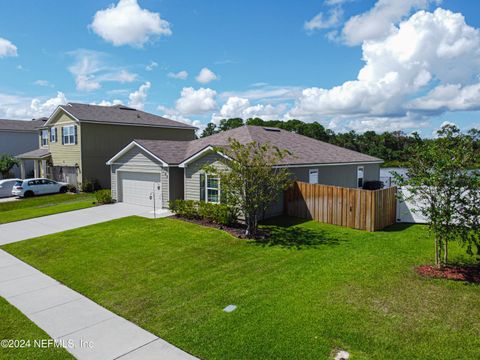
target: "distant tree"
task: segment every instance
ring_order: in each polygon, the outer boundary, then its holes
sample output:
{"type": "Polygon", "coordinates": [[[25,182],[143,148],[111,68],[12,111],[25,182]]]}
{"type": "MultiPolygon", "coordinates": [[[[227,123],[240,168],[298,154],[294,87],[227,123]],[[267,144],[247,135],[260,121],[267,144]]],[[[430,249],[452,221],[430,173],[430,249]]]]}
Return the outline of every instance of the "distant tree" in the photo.
{"type": "Polygon", "coordinates": [[[229,139],[229,147],[215,149],[224,155],[221,160],[226,166],[225,171],[211,165],[204,168],[206,172],[215,174],[219,177],[222,196],[222,201],[235,208],[245,216],[246,228],[246,236],[251,237],[256,237],[258,229],[258,222],[272,202],[276,201],[281,193],[289,184],[290,175],[287,169],[274,167],[290,154],[289,152],[272,146],[268,143],[264,144],[253,142],[242,144],[234,139],[229,139]]]}
{"type": "Polygon", "coordinates": [[[239,118],[231,118],[227,119],[222,119],[219,124],[218,129],[220,131],[225,131],[233,129],[244,125],[243,119],[239,118]]]}
{"type": "Polygon", "coordinates": [[[214,123],[208,123],[206,127],[203,131],[201,135],[202,138],[208,136],[212,135],[216,133],[217,133],[216,126],[214,123]]]}
{"type": "Polygon", "coordinates": [[[474,212],[478,210],[477,196],[479,190],[477,186],[480,182],[476,176],[471,176],[471,170],[475,160],[472,137],[463,135],[456,126],[447,125],[438,131],[438,138],[430,141],[422,141],[416,133],[415,140],[409,150],[409,159],[406,175],[395,174],[396,181],[399,186],[407,188],[410,193],[405,200],[414,201],[419,211],[428,221],[428,226],[434,236],[435,244],[435,263],[437,267],[442,267],[448,263],[448,245],[451,241],[458,240],[463,243],[467,243],[467,252],[475,238],[473,231],[478,231],[477,218],[473,219],[474,212]],[[472,191],[469,197],[465,195],[472,191]]]}
{"type": "Polygon", "coordinates": [[[12,156],[7,154],[4,154],[0,156],[0,173],[4,179],[10,177],[11,175],[11,171],[14,166],[19,164],[19,160],[18,160],[12,156]]]}

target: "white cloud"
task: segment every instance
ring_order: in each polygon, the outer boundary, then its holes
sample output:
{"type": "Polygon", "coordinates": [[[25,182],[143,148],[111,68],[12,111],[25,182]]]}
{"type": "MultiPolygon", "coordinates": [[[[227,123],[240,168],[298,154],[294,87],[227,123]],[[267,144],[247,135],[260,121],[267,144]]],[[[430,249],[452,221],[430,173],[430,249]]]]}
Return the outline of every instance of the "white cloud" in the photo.
{"type": "Polygon", "coordinates": [[[206,127],[206,125],[199,120],[193,120],[181,114],[178,110],[174,109],[164,106],[161,105],[157,107],[158,111],[162,112],[162,116],[173,120],[178,121],[194,126],[198,128],[196,132],[199,136],[206,127]]]}
{"type": "Polygon", "coordinates": [[[146,71],[151,71],[155,69],[157,66],[158,68],[158,63],[154,61],[152,61],[151,63],[150,61],[150,65],[149,63],[145,68],[146,71]]]}
{"type": "Polygon", "coordinates": [[[399,1],[385,0],[378,0],[372,9],[364,13],[351,17],[346,23],[343,29],[343,37],[345,42],[350,45],[357,45],[367,40],[372,40],[386,37],[395,31],[394,24],[401,20],[406,16],[410,14],[412,10],[425,9],[432,3],[439,1],[429,0],[403,0],[399,1]]]}
{"type": "Polygon", "coordinates": [[[301,94],[302,89],[300,87],[290,86],[275,86],[269,85],[265,83],[257,83],[251,85],[252,89],[250,89],[243,91],[228,91],[220,93],[220,98],[227,99],[231,97],[236,97],[245,98],[251,100],[264,100],[268,99],[270,102],[275,101],[284,101],[290,99],[294,99],[298,98],[301,94]]]}
{"type": "Polygon", "coordinates": [[[54,87],[53,83],[52,85],[48,80],[38,79],[40,80],[37,80],[33,83],[36,85],[44,87],[54,87]]]}
{"type": "Polygon", "coordinates": [[[17,47],[10,41],[4,38],[0,38],[0,58],[7,57],[13,57],[18,56],[17,47]]]}
{"type": "Polygon", "coordinates": [[[128,106],[132,107],[136,109],[143,110],[147,98],[148,92],[151,86],[151,82],[146,82],[140,86],[138,90],[134,92],[129,95],[129,99],[128,106]]]}
{"type": "Polygon", "coordinates": [[[176,101],[176,105],[175,107],[178,112],[183,115],[196,115],[205,114],[217,108],[217,104],[215,98],[217,93],[213,89],[207,88],[200,88],[196,90],[191,87],[184,87],[181,92],[181,97],[176,101]]]}
{"type": "Polygon", "coordinates": [[[463,86],[459,84],[452,84],[440,85],[431,90],[427,95],[413,100],[407,105],[410,109],[434,113],[441,113],[447,111],[455,111],[480,110],[480,83],[463,86]]]}
{"type": "MultiPolygon", "coordinates": [[[[289,115],[293,117],[304,118],[336,116],[363,117],[370,122],[377,118],[379,126],[385,126],[386,118],[405,119],[408,112],[424,113],[428,111],[434,111],[478,109],[480,100],[478,93],[480,86],[477,78],[480,67],[480,31],[466,24],[463,15],[438,8],[434,13],[420,11],[398,25],[392,27],[390,34],[382,39],[364,41],[362,47],[364,65],[355,79],[329,89],[315,87],[304,89],[289,115]],[[425,96],[415,100],[415,95],[430,89],[435,86],[433,90],[425,96]]],[[[417,120],[414,115],[409,115],[410,123],[417,120]]],[[[357,120],[353,125],[362,123],[357,120]]]]}
{"type": "Polygon", "coordinates": [[[204,68],[203,67],[197,76],[196,75],[196,80],[201,83],[204,84],[205,84],[217,79],[217,75],[212,71],[209,69],[205,67],[204,68]]]}
{"type": "Polygon", "coordinates": [[[230,97],[221,108],[219,114],[212,114],[212,121],[217,124],[218,124],[221,119],[228,118],[234,118],[238,117],[244,119],[258,117],[267,120],[278,119],[282,118],[287,108],[287,104],[270,105],[272,104],[260,104],[252,105],[248,99],[237,97],[230,97]]]}
{"type": "Polygon", "coordinates": [[[0,118],[23,119],[30,119],[44,116],[48,116],[55,110],[58,105],[66,104],[68,102],[63,92],[57,92],[56,96],[48,99],[40,98],[31,98],[22,96],[0,93],[0,118]]]}
{"type": "Polygon", "coordinates": [[[322,29],[326,29],[334,27],[340,24],[343,15],[343,11],[340,7],[336,7],[329,11],[328,17],[325,17],[325,14],[322,12],[319,13],[310,20],[304,23],[304,29],[308,32],[312,32],[316,30],[322,29]]]}
{"type": "Polygon", "coordinates": [[[188,76],[188,72],[184,70],[183,70],[176,73],[172,72],[168,73],[167,75],[169,78],[185,80],[188,76]]]}
{"type": "Polygon", "coordinates": [[[93,31],[98,35],[115,46],[129,45],[136,47],[142,47],[151,37],[160,36],[168,36],[172,34],[169,22],[161,18],[159,13],[152,12],[139,6],[137,0],[119,0],[117,5],[112,5],[106,9],[97,11],[90,26],[93,31]]]}
{"type": "Polygon", "coordinates": [[[107,106],[122,105],[123,103],[122,101],[118,99],[115,99],[111,101],[105,100],[103,100],[97,103],[95,102],[91,102],[90,104],[92,105],[107,106]]]}
{"type": "Polygon", "coordinates": [[[130,72],[124,69],[120,69],[107,65],[107,54],[101,52],[83,49],[82,49],[68,53],[76,59],[73,65],[69,67],[69,71],[74,75],[77,90],[84,91],[91,91],[101,89],[101,82],[112,82],[127,83],[136,80],[137,75],[130,72]]]}
{"type": "Polygon", "coordinates": [[[341,5],[342,4],[349,2],[356,1],[354,0],[326,0],[324,3],[329,6],[341,5]]]}

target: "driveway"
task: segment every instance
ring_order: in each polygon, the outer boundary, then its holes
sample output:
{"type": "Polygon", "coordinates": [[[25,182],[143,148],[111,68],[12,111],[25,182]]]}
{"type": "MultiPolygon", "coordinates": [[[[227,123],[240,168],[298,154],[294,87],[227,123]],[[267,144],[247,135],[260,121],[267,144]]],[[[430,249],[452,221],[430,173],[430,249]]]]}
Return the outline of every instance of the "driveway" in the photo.
{"type": "MultiPolygon", "coordinates": [[[[117,203],[115,204],[105,205],[74,211],[9,223],[0,225],[0,245],[16,242],[32,238],[64,231],[134,215],[150,218],[155,217],[151,208],[123,203],[117,203]]],[[[156,217],[165,217],[172,214],[167,210],[157,210],[156,217]]]]}

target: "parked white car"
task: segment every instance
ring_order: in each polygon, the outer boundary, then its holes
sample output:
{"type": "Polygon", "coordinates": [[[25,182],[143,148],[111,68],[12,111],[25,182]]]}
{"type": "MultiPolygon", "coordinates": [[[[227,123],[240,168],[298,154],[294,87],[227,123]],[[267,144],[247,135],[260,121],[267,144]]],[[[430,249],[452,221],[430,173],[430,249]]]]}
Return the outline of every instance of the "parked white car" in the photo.
{"type": "Polygon", "coordinates": [[[15,179],[6,179],[0,180],[0,198],[5,197],[11,197],[12,195],[13,186],[19,181],[21,181],[21,179],[17,179],[13,178],[15,179]]]}
{"type": "Polygon", "coordinates": [[[19,180],[14,184],[12,192],[11,190],[12,195],[22,197],[30,197],[36,195],[40,195],[58,193],[63,193],[67,192],[68,187],[68,183],[59,182],[43,178],[33,178],[31,179],[19,180]]]}

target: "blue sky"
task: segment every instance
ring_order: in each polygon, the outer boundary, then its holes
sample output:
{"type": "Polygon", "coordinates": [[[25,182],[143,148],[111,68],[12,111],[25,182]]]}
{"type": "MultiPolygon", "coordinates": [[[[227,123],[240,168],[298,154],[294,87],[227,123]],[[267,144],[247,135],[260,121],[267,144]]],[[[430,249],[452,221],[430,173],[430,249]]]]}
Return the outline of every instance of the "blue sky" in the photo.
{"type": "Polygon", "coordinates": [[[229,1],[119,0],[72,2],[70,1],[0,1],[0,118],[28,118],[49,114],[55,106],[65,101],[109,104],[120,102],[201,126],[224,117],[300,118],[306,121],[318,121],[336,131],[357,130],[418,130],[428,136],[445,121],[453,122],[465,129],[480,125],[480,51],[480,6],[471,1],[404,0],[400,1],[375,0],[276,1],[270,0],[234,2],[229,1]]]}

